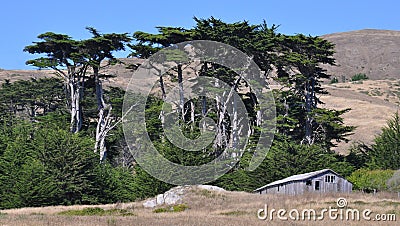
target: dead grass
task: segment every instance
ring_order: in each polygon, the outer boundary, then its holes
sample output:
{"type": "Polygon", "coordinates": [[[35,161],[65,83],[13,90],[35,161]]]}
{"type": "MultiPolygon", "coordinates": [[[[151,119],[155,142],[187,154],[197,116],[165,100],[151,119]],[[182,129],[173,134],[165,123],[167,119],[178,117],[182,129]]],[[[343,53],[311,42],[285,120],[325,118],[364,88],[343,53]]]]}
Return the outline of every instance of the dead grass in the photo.
{"type": "MultiPolygon", "coordinates": [[[[135,216],[120,216],[116,215],[102,216],[61,216],[57,213],[67,210],[81,210],[89,206],[71,206],[67,207],[63,206],[36,208],[27,208],[7,210],[3,210],[0,216],[0,226],[9,225],[71,225],[75,226],[86,225],[94,225],[99,226],[108,225],[247,225],[321,225],[321,223],[328,225],[367,225],[372,222],[362,221],[335,221],[327,219],[323,221],[281,221],[275,217],[273,221],[268,220],[264,221],[257,218],[257,211],[262,208],[267,204],[269,208],[279,209],[283,208],[287,210],[296,209],[300,210],[310,208],[318,210],[331,207],[336,208],[336,200],[340,197],[346,198],[348,203],[348,208],[363,210],[369,208],[372,212],[381,214],[394,213],[399,219],[400,215],[400,200],[396,194],[386,193],[378,193],[378,195],[357,193],[347,194],[308,194],[297,196],[271,195],[265,195],[253,194],[242,192],[225,192],[207,191],[196,189],[192,189],[183,197],[183,202],[188,208],[180,212],[171,212],[153,213],[154,209],[142,207],[142,202],[90,206],[91,208],[98,207],[105,210],[120,209],[127,209],[135,216]]],[[[396,222],[374,222],[374,225],[397,225],[396,222]]],[[[168,208],[166,205],[162,208],[168,208]]]]}
{"type": "Polygon", "coordinates": [[[337,33],[321,36],[324,38],[334,43],[335,45],[335,52],[334,57],[336,60],[336,66],[325,67],[328,69],[328,73],[337,77],[340,82],[341,80],[341,76],[346,76],[348,80],[354,75],[358,73],[365,73],[370,79],[385,79],[394,78],[398,79],[400,66],[400,51],[398,51],[400,43],[400,31],[377,30],[368,29],[364,30],[354,31],[349,32],[337,33]]]}
{"type": "MultiPolygon", "coordinates": [[[[400,99],[400,95],[387,97],[389,93],[393,93],[398,87],[394,84],[398,84],[399,80],[384,80],[376,81],[368,80],[363,82],[363,84],[343,83],[338,83],[324,86],[330,94],[321,97],[321,100],[326,103],[323,107],[340,110],[351,108],[351,111],[343,115],[345,125],[350,125],[358,127],[354,130],[354,134],[348,137],[353,142],[363,142],[370,145],[373,141],[376,135],[380,134],[382,126],[386,125],[387,120],[391,118],[398,108],[398,103],[400,99]]],[[[340,153],[347,154],[352,143],[345,143],[343,142],[338,144],[338,146],[335,150],[340,153]]]]}

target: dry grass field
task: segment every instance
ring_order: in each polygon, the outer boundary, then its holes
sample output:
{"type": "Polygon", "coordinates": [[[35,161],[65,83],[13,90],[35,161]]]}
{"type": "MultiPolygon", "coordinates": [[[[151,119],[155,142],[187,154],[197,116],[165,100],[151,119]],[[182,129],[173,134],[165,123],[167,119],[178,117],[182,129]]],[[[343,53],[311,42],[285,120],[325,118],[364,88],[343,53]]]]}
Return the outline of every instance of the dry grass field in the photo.
{"type": "Polygon", "coordinates": [[[349,79],[352,76],[358,73],[364,73],[370,78],[374,80],[382,79],[399,78],[400,74],[400,51],[399,47],[400,43],[400,31],[388,30],[364,29],[364,30],[336,33],[325,35],[321,37],[335,44],[335,52],[334,57],[336,60],[336,66],[332,67],[327,67],[329,74],[339,77],[344,76],[349,79]]]}
{"type": "Polygon", "coordinates": [[[399,225],[400,209],[400,199],[396,194],[380,193],[375,195],[358,193],[346,194],[307,194],[299,196],[269,195],[261,195],[242,192],[223,192],[203,190],[192,188],[185,195],[182,201],[188,208],[181,212],[171,212],[155,213],[154,209],[142,207],[142,202],[112,204],[93,206],[62,206],[35,208],[28,208],[5,210],[1,210],[0,221],[0,226],[44,225],[67,226],[94,225],[98,226],[123,225],[247,225],[319,225],[323,224],[328,225],[399,225]],[[364,220],[361,215],[360,220],[345,220],[344,213],[342,221],[339,213],[337,220],[331,220],[326,213],[324,220],[308,220],[307,215],[305,220],[293,220],[289,219],[286,221],[278,219],[275,211],[272,222],[269,217],[265,220],[258,219],[257,212],[267,204],[269,213],[272,209],[284,209],[288,211],[295,209],[300,212],[305,209],[316,209],[316,217],[320,216],[320,210],[327,208],[338,208],[336,202],[339,197],[347,198],[347,209],[357,209],[361,214],[364,209],[371,209],[370,221],[364,220]],[[99,207],[105,210],[111,210],[120,209],[129,215],[125,216],[114,214],[102,216],[88,216],[58,215],[62,211],[83,209],[89,207],[99,207]],[[385,217],[396,215],[396,221],[374,221],[376,214],[391,214],[385,217]]]}
{"type": "Polygon", "coordinates": [[[343,115],[345,125],[357,126],[353,135],[349,136],[351,142],[347,143],[341,142],[335,150],[340,153],[346,154],[353,142],[363,142],[370,145],[377,134],[381,133],[381,128],[386,125],[387,120],[391,118],[398,109],[400,98],[400,80],[390,79],[392,80],[367,80],[360,82],[355,82],[337,83],[328,85],[324,85],[330,95],[321,96],[321,100],[325,103],[324,107],[339,110],[351,108],[351,110],[343,115]]]}

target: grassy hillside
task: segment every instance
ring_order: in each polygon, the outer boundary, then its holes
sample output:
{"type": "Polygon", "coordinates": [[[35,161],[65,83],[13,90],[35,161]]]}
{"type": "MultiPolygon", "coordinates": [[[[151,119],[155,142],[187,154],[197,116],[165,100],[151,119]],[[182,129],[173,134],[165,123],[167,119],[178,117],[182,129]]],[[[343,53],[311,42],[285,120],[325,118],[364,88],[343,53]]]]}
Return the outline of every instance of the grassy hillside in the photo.
{"type": "Polygon", "coordinates": [[[382,79],[399,78],[400,74],[400,31],[365,29],[365,30],[337,33],[321,36],[324,38],[335,44],[335,56],[337,67],[327,67],[329,73],[340,78],[343,75],[349,78],[355,74],[360,73],[364,73],[372,79],[382,79]]]}
{"type": "Polygon", "coordinates": [[[391,118],[398,108],[400,97],[398,88],[399,84],[399,80],[368,80],[361,83],[354,83],[350,82],[325,85],[325,87],[330,94],[322,97],[321,100],[325,103],[325,107],[339,110],[342,109],[351,108],[352,110],[343,115],[344,121],[346,124],[356,126],[356,128],[353,135],[349,136],[351,142],[347,143],[340,143],[336,149],[339,152],[346,153],[353,142],[362,142],[370,144],[376,136],[381,132],[381,128],[385,125],[387,120],[391,118]]]}
{"type": "MultiPolygon", "coordinates": [[[[141,202],[92,206],[64,206],[14,209],[1,211],[0,220],[0,225],[71,225],[75,226],[86,225],[108,226],[113,225],[289,225],[319,225],[323,224],[332,225],[366,225],[372,222],[363,220],[355,221],[330,220],[328,216],[322,221],[318,220],[282,221],[275,215],[272,221],[268,220],[259,220],[256,212],[267,204],[269,211],[273,208],[277,210],[282,208],[288,210],[296,209],[300,211],[304,209],[313,209],[317,211],[328,207],[337,208],[336,202],[339,197],[347,198],[348,208],[362,210],[368,209],[372,211],[371,218],[375,217],[375,214],[396,214],[398,218],[400,214],[399,208],[400,202],[394,195],[383,193],[377,195],[356,193],[348,194],[327,194],[323,196],[316,194],[310,194],[298,196],[262,195],[239,192],[221,192],[195,189],[191,189],[185,195],[182,201],[187,210],[172,212],[154,211],[162,207],[168,209],[172,206],[155,207],[155,209],[143,207],[141,202]],[[90,216],[76,216],[84,214],[90,216]]],[[[396,225],[397,222],[388,221],[384,222],[374,221],[374,225],[396,225]]]]}

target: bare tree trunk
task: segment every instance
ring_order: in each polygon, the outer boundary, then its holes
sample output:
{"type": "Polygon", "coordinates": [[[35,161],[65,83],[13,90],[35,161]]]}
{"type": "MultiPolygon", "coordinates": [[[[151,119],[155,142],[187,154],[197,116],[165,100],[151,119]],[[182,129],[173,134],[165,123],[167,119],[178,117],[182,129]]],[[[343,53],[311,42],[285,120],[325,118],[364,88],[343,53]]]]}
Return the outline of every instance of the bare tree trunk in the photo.
{"type": "MultiPolygon", "coordinates": [[[[202,116],[205,117],[207,113],[207,98],[208,97],[204,96],[202,98],[202,116]]],[[[207,62],[204,62],[203,66],[202,64],[202,72],[206,73],[208,69],[207,66],[208,68],[207,62]]],[[[206,124],[204,120],[202,127],[203,131],[207,130],[206,129],[206,124]]]]}
{"type": "Polygon", "coordinates": [[[100,161],[104,161],[106,157],[107,152],[105,139],[106,139],[108,131],[109,131],[108,128],[111,124],[111,114],[112,106],[110,105],[106,105],[108,106],[104,108],[99,110],[99,116],[98,123],[96,129],[95,151],[96,152],[98,151],[100,154],[100,161]]]}
{"type": "Polygon", "coordinates": [[[78,82],[73,82],[75,81],[70,80],[68,86],[69,84],[70,102],[71,119],[70,122],[70,131],[73,133],[77,133],[81,130],[82,124],[82,114],[81,110],[82,110],[80,102],[81,102],[81,87],[78,82]]]}
{"type": "Polygon", "coordinates": [[[233,149],[235,149],[237,148],[238,132],[238,121],[237,104],[236,95],[233,95],[233,114],[232,131],[232,145],[233,149]]]}
{"type": "MultiPolygon", "coordinates": [[[[218,119],[216,128],[217,132],[215,141],[213,147],[216,148],[221,147],[222,145],[222,128],[223,116],[221,108],[222,104],[221,97],[220,95],[216,95],[215,99],[216,101],[217,115],[218,119]]],[[[215,81],[215,87],[218,88],[220,87],[218,78],[216,78],[215,81]]]]}
{"type": "MultiPolygon", "coordinates": [[[[165,87],[163,79],[161,72],[161,70],[158,70],[160,74],[159,76],[159,80],[160,86],[162,93],[162,99],[165,103],[166,98],[166,94],[165,87]]],[[[162,108],[159,116],[159,120],[160,119],[163,126],[164,128],[165,117],[163,109],[162,108]]]]}
{"type": "MultiPolygon", "coordinates": [[[[204,118],[206,116],[207,112],[207,101],[205,96],[203,96],[202,99],[202,117],[204,118]]],[[[206,129],[206,123],[204,119],[202,126],[202,130],[205,131],[206,129]]]]}
{"type": "Polygon", "coordinates": [[[95,143],[94,152],[100,152],[100,161],[104,161],[106,157],[107,152],[105,140],[110,127],[112,122],[111,113],[112,108],[111,104],[105,104],[104,99],[104,94],[102,84],[98,74],[99,70],[97,67],[93,67],[95,79],[96,96],[98,107],[98,120],[96,130],[95,143]]]}
{"type": "Polygon", "coordinates": [[[185,114],[184,103],[184,97],[183,82],[183,78],[182,65],[180,64],[178,64],[178,78],[179,94],[180,100],[179,105],[182,116],[182,120],[184,123],[185,114]]]}
{"type": "Polygon", "coordinates": [[[86,73],[87,65],[83,66],[77,70],[76,65],[70,65],[67,69],[67,73],[63,72],[63,71],[56,68],[53,68],[60,77],[62,77],[65,83],[66,95],[69,96],[67,102],[70,112],[70,132],[74,133],[78,133],[81,129],[82,125],[82,111],[81,102],[82,94],[84,86],[84,78],[86,73]]]}
{"type": "Polygon", "coordinates": [[[203,96],[202,99],[202,116],[204,117],[206,115],[207,111],[207,101],[206,96],[203,96]]]}
{"type": "Polygon", "coordinates": [[[190,101],[191,111],[191,115],[190,113],[191,117],[190,117],[191,119],[191,128],[192,132],[194,130],[195,122],[195,106],[193,100],[190,101]]]}
{"type": "MultiPolygon", "coordinates": [[[[226,128],[224,123],[224,119],[227,108],[227,106],[229,103],[229,101],[232,97],[234,92],[235,92],[238,85],[241,80],[241,76],[237,78],[233,86],[227,96],[226,101],[220,96],[216,95],[217,109],[218,114],[217,131],[217,135],[213,146],[214,148],[219,147],[223,146],[221,145],[223,144],[227,145],[228,141],[226,135],[226,128]]],[[[218,79],[216,79],[215,81],[215,85],[218,89],[219,85],[218,79]]],[[[237,123],[237,119],[236,117],[236,121],[237,123]]],[[[237,113],[236,116],[237,118],[237,113]]]]}

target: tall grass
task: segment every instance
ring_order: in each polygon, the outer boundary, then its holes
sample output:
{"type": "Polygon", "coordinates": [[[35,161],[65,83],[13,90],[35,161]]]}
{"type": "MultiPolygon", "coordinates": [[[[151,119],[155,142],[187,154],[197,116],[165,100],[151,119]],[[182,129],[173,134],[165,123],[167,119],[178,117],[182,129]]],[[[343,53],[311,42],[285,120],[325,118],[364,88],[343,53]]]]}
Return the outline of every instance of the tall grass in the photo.
{"type": "MultiPolygon", "coordinates": [[[[277,219],[273,221],[262,221],[257,218],[257,211],[267,204],[269,208],[299,209],[313,208],[319,210],[331,206],[336,208],[336,202],[339,197],[347,198],[349,208],[356,208],[360,210],[371,209],[373,213],[385,214],[393,213],[400,217],[400,200],[395,193],[387,193],[367,194],[356,192],[349,194],[340,194],[336,193],[326,194],[305,194],[296,196],[251,194],[244,192],[229,192],[205,191],[197,189],[192,189],[185,194],[182,200],[182,206],[189,207],[182,211],[172,212],[168,211],[155,213],[155,209],[142,207],[142,202],[115,204],[96,206],[65,206],[37,208],[27,208],[1,211],[8,214],[0,216],[0,225],[71,225],[75,226],[88,225],[108,226],[113,225],[243,225],[247,226],[254,225],[370,225],[371,222],[361,221],[335,221],[327,219],[320,221],[288,221],[284,222],[277,219]],[[123,214],[125,210],[133,214],[127,215],[123,214]],[[41,213],[45,215],[29,215],[33,213],[41,213]],[[64,212],[63,216],[58,214],[64,212]]],[[[372,222],[376,225],[398,225],[398,222],[372,222]]],[[[161,206],[171,211],[171,206],[161,206]]]]}

